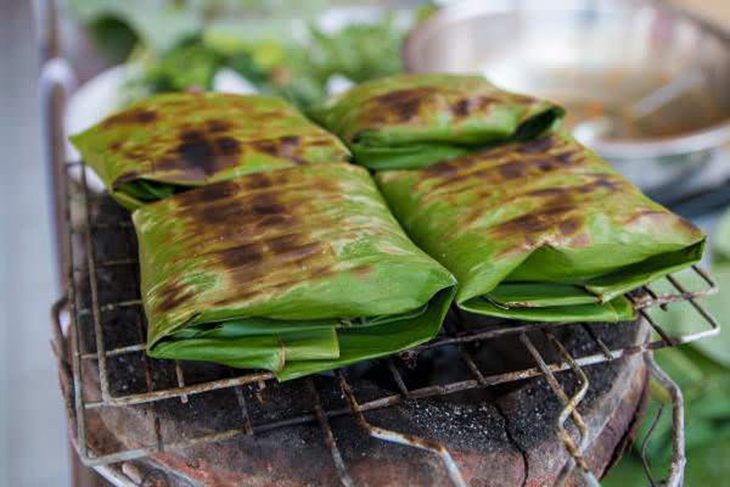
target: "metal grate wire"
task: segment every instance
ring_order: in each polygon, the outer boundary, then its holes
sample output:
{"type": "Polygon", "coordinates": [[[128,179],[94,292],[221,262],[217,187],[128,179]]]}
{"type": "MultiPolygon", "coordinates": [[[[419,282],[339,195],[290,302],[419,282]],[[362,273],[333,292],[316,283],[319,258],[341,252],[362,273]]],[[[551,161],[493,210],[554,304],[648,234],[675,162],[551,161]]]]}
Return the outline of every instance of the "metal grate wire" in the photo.
{"type": "MultiPolygon", "coordinates": [[[[680,485],[684,461],[681,394],[651,359],[651,351],[688,343],[719,333],[719,324],[697,299],[717,291],[712,278],[699,267],[691,268],[704,284],[701,290],[691,290],[675,276],[667,276],[672,292],[658,293],[650,285],[629,294],[640,315],[653,331],[644,341],[611,349],[589,325],[507,322],[503,325],[479,328],[460,326],[448,327],[436,339],[400,355],[404,361],[417,361],[420,355],[434,349],[456,347],[471,375],[459,380],[408,388],[393,358],[384,360],[398,391],[359,402],[345,373],[337,372],[337,381],[348,407],[325,408],[314,381],[305,379],[313,403],[309,412],[269,422],[253,422],[244,394],[244,389],[259,390],[276,381],[269,372],[228,370],[222,375],[200,382],[190,381],[181,363],[148,359],[144,353],[145,319],[139,296],[105,300],[101,297],[100,273],[137,267],[135,256],[99,260],[95,247],[101,233],[113,231],[132,232],[129,220],[99,223],[92,220],[89,203],[100,196],[89,191],[84,163],[67,164],[65,206],[68,246],[67,296],[54,307],[54,347],[65,392],[68,412],[74,426],[73,443],[84,464],[97,467],[142,458],[163,451],[232,438],[238,435],[253,435],[306,423],[318,424],[342,484],[353,485],[332,431],[330,419],[345,415],[353,416],[365,433],[381,440],[414,447],[439,457],[454,485],[464,485],[460,472],[445,446],[427,438],[416,438],[371,424],[365,417],[366,412],[410,401],[498,385],[543,375],[564,407],[555,421],[555,427],[571,458],[560,473],[559,484],[578,472],[590,486],[598,483],[583,457],[590,441],[579,407],[591,383],[582,368],[637,354],[645,354],[653,376],[672,392],[675,424],[674,435],[674,457],[668,480],[669,485],[680,485]],[[97,409],[140,405],[175,399],[185,403],[191,396],[228,389],[235,394],[241,411],[241,423],[235,428],[172,441],[166,440],[160,430],[160,417],[153,415],[152,424],[155,440],[151,445],[99,454],[89,444],[88,414],[97,409]],[[489,373],[480,369],[470,350],[475,345],[506,336],[517,336],[524,349],[520,353],[532,358],[535,365],[499,373],[489,373]],[[674,337],[648,311],[687,301],[696,312],[696,330],[674,337]],[[110,360],[133,356],[141,360],[144,377],[144,390],[128,392],[115,391],[109,369],[110,360]],[[133,315],[132,324],[138,331],[138,342],[120,345],[111,344],[105,338],[108,316],[122,311],[133,315]],[[554,332],[563,327],[581,328],[591,339],[593,350],[583,354],[571,354],[554,332]],[[543,334],[559,359],[550,361],[534,345],[529,335],[537,331],[543,334]],[[154,380],[156,367],[173,367],[174,383],[159,387],[154,380]],[[561,372],[572,374],[580,387],[571,395],[566,392],[555,374],[561,372]],[[92,397],[83,387],[90,380],[100,387],[98,397],[92,397]],[[73,167],[80,173],[80,189],[68,173],[73,167]],[[71,325],[65,335],[60,323],[65,312],[71,325]],[[578,429],[578,442],[573,438],[567,426],[571,423],[578,429]],[[92,347],[82,338],[93,335],[92,347]],[[84,377],[93,369],[97,376],[84,377]]],[[[466,319],[457,311],[458,323],[466,319]]]]}

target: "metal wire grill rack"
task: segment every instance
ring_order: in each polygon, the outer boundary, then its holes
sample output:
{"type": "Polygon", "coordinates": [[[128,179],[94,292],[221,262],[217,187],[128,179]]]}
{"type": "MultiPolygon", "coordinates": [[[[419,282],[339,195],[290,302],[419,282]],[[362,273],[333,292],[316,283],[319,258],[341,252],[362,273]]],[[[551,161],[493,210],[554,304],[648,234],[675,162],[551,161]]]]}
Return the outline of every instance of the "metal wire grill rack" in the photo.
{"type": "Polygon", "coordinates": [[[136,249],[134,244],[115,256],[96,248],[103,239],[134,241],[130,220],[117,215],[105,220],[92,213],[93,202],[107,197],[89,191],[84,163],[67,164],[65,208],[68,246],[67,296],[54,307],[54,346],[66,395],[74,445],[85,465],[100,466],[137,459],[163,451],[232,438],[238,435],[255,435],[304,423],[318,423],[342,484],[354,485],[330,427],[330,419],[347,414],[354,417],[364,432],[377,439],[421,449],[440,457],[454,485],[465,485],[459,469],[445,446],[427,438],[418,438],[370,424],[365,416],[366,412],[424,398],[452,394],[544,375],[563,407],[554,425],[571,459],[560,472],[559,485],[576,472],[590,484],[598,483],[584,457],[591,440],[579,407],[590,386],[585,367],[633,355],[646,354],[651,372],[674,398],[674,458],[667,482],[672,486],[680,483],[684,461],[681,393],[650,359],[653,350],[680,345],[719,333],[719,325],[697,299],[716,291],[712,278],[697,266],[692,269],[703,285],[694,290],[675,276],[665,278],[673,291],[658,294],[650,285],[628,295],[651,332],[639,341],[611,348],[596,331],[602,326],[504,322],[475,326],[467,316],[454,311],[456,318],[437,338],[398,357],[379,361],[389,373],[396,390],[358,401],[357,390],[346,372],[336,371],[337,384],[345,400],[344,407],[328,408],[321,400],[314,380],[303,378],[312,397],[312,410],[260,423],[253,419],[244,397],[276,382],[271,373],[218,368],[213,376],[190,378],[190,365],[150,359],[144,355],[146,326],[139,296],[136,272],[136,249]],[[174,399],[186,404],[192,396],[226,390],[234,394],[241,408],[241,422],[228,429],[170,441],[160,430],[160,418],[152,417],[153,442],[138,447],[99,452],[89,442],[88,415],[100,409],[147,405],[174,399]],[[403,363],[417,363],[422,353],[447,347],[458,351],[468,374],[453,381],[412,385],[403,376],[403,363]],[[507,336],[517,337],[524,348],[513,352],[532,358],[533,365],[495,373],[480,368],[473,356],[473,346],[507,336]],[[679,302],[688,302],[696,312],[693,332],[675,336],[665,329],[650,310],[667,307],[679,302]],[[555,332],[569,326],[589,336],[593,346],[578,353],[569,351],[555,332]],[[108,332],[118,326],[137,329],[136,340],[120,342],[108,332]],[[561,383],[562,373],[571,374],[579,386],[569,393],[561,383]],[[536,333],[549,343],[553,353],[547,354],[533,342],[536,333]],[[130,290],[109,296],[105,286],[116,281],[117,287],[130,290]],[[64,316],[68,316],[69,330],[63,330],[64,316]],[[119,361],[125,365],[123,375],[120,381],[119,361]],[[117,285],[124,279],[127,285],[117,285]]]}

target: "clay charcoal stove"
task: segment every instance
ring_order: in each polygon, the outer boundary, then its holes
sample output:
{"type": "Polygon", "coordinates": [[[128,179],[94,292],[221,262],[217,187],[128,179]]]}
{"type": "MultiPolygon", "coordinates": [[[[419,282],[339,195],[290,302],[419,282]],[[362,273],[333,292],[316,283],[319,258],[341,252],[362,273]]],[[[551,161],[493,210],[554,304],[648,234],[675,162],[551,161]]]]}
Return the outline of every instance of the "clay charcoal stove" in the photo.
{"type": "MultiPolygon", "coordinates": [[[[632,442],[646,406],[649,375],[657,376],[670,390],[673,386],[651,361],[650,351],[695,340],[717,332],[717,323],[694,299],[714,290],[710,277],[695,267],[707,287],[692,291],[670,276],[675,293],[658,295],[648,287],[631,295],[642,318],[635,323],[578,325],[504,322],[451,311],[441,333],[435,340],[392,358],[368,362],[326,374],[279,383],[267,372],[237,370],[211,364],[154,360],[144,354],[146,324],[140,301],[135,238],[128,214],[107,197],[89,192],[82,177],[79,183],[67,177],[66,219],[68,252],[67,297],[56,305],[55,343],[74,445],[84,463],[98,470],[115,485],[449,485],[512,485],[591,484],[602,477],[632,442]],[[647,310],[687,299],[697,308],[698,332],[680,337],[669,337],[647,310]]],[[[85,175],[83,164],[70,164],[68,169],[85,175]]],[[[674,465],[682,465],[682,449],[676,449],[674,465]]],[[[675,442],[682,442],[682,427],[675,428],[675,442]]]]}

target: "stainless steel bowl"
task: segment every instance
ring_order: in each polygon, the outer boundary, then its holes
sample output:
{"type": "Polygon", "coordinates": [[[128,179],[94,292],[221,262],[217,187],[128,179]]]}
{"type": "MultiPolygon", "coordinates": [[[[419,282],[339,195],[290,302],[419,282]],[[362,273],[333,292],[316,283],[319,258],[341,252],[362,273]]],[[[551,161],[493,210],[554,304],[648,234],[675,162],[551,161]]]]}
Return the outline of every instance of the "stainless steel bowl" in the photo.
{"type": "Polygon", "coordinates": [[[506,88],[551,98],[564,104],[568,110],[567,126],[581,140],[594,148],[645,189],[656,190],[692,175],[708,160],[712,150],[730,141],[730,33],[669,6],[652,2],[581,0],[536,0],[506,1],[463,1],[444,8],[410,33],[403,48],[406,69],[412,72],[482,72],[494,82],[506,88]]]}

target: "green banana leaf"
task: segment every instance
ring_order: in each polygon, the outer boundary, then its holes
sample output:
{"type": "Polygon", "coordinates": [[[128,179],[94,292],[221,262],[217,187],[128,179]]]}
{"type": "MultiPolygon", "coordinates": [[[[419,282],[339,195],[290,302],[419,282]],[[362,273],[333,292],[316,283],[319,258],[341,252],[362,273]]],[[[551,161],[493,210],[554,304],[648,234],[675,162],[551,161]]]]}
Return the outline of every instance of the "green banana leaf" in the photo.
{"type": "Polygon", "coordinates": [[[550,102],[501,90],[479,75],[429,74],[401,74],[365,82],[334,98],[312,113],[313,118],[345,141],[351,149],[358,163],[377,170],[415,168],[423,167],[491,145],[512,140],[527,140],[535,137],[555,127],[565,113],[562,108],[550,102]]]}
{"type": "Polygon", "coordinates": [[[634,318],[634,309],[623,294],[668,273],[687,267],[701,258],[705,242],[704,234],[690,223],[649,199],[595,154],[564,134],[553,133],[531,141],[517,142],[471,154],[418,170],[382,171],[375,176],[381,191],[397,218],[417,244],[451,271],[460,283],[456,301],[462,309],[477,313],[516,319],[550,321],[599,321],[612,322],[634,318]]]}
{"type": "Polygon", "coordinates": [[[101,178],[112,196],[127,208],[134,209],[146,203],[162,199],[183,190],[252,173],[309,163],[340,163],[348,159],[350,153],[338,139],[309,121],[293,107],[279,98],[266,96],[244,96],[215,93],[176,93],[156,96],[138,103],[71,138],[84,159],[101,178]]]}
{"type": "Polygon", "coordinates": [[[245,176],[195,189],[140,208],[132,214],[139,242],[142,298],[149,323],[148,354],[160,358],[213,361],[235,367],[269,369],[283,380],[393,353],[419,344],[436,335],[455,293],[455,277],[412,243],[395,220],[365,168],[344,164],[317,165],[312,164],[245,176]]]}

